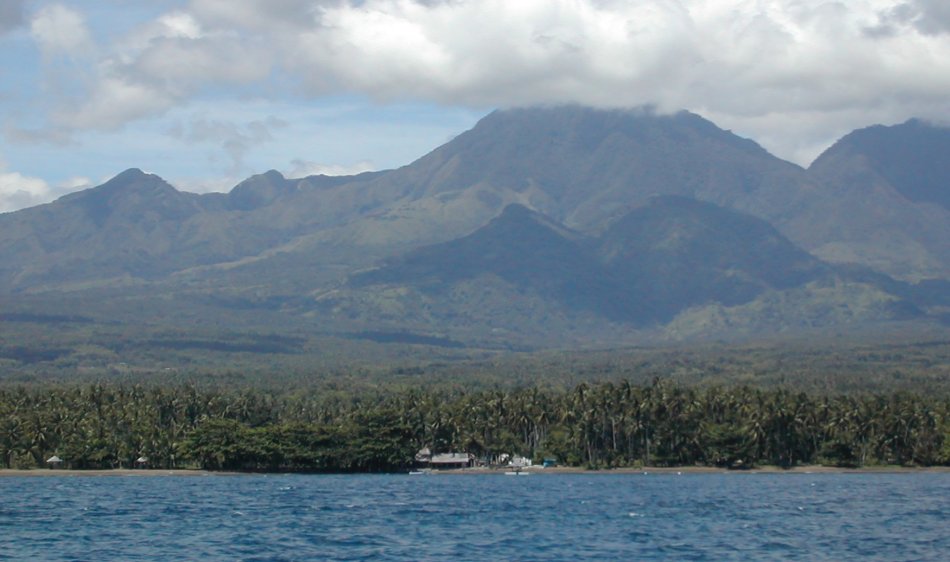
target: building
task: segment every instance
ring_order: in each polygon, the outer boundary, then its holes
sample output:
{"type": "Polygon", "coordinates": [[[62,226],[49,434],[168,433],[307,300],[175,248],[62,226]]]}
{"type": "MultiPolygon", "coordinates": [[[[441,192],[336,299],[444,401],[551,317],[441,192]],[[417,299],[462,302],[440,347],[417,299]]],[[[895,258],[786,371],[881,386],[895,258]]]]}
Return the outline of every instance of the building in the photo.
{"type": "Polygon", "coordinates": [[[416,462],[428,468],[435,469],[453,469],[468,468],[472,466],[474,461],[473,455],[466,453],[461,453],[455,452],[432,454],[428,448],[423,448],[415,456],[416,462]]]}

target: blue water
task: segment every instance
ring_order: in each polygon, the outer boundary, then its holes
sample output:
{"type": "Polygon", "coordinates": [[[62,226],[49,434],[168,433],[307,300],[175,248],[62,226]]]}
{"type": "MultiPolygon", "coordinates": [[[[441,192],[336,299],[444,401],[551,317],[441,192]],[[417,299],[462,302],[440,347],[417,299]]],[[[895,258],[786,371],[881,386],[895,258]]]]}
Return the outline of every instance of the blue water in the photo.
{"type": "Polygon", "coordinates": [[[495,475],[249,476],[0,478],[0,560],[237,560],[260,561],[325,560],[809,560],[950,560],[950,474],[825,474],[541,475],[524,478],[495,475]]]}

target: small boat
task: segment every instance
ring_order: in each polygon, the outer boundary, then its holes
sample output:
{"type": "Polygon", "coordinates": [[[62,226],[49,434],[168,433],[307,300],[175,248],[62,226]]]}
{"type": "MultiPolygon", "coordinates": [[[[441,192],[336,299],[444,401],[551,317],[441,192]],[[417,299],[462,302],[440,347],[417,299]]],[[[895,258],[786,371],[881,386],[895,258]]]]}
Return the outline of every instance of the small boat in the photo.
{"type": "Polygon", "coordinates": [[[519,469],[517,469],[513,471],[507,471],[503,474],[513,476],[527,476],[531,474],[528,472],[523,472],[519,469]]]}
{"type": "Polygon", "coordinates": [[[431,469],[423,469],[421,470],[413,470],[409,472],[409,475],[427,475],[432,473],[431,469]]]}

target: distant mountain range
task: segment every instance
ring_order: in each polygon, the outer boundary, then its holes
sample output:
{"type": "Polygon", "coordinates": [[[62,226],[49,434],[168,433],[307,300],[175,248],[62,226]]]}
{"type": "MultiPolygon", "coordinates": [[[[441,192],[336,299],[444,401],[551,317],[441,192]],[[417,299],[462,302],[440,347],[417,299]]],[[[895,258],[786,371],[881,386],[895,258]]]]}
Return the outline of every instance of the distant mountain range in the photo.
{"type": "Polygon", "coordinates": [[[688,112],[662,116],[646,110],[598,110],[572,107],[496,111],[448,143],[404,168],[354,176],[289,179],[274,171],[248,178],[227,194],[196,195],[179,191],[157,176],[129,169],[106,183],[41,206],[0,215],[0,303],[7,318],[84,318],[94,322],[149,325],[188,332],[196,325],[251,326],[271,332],[411,333],[480,345],[524,342],[543,346],[770,333],[834,326],[857,327],[898,321],[940,326],[950,311],[950,130],[915,120],[893,127],[875,126],[846,135],[805,169],[776,158],[757,145],[688,112]]]}

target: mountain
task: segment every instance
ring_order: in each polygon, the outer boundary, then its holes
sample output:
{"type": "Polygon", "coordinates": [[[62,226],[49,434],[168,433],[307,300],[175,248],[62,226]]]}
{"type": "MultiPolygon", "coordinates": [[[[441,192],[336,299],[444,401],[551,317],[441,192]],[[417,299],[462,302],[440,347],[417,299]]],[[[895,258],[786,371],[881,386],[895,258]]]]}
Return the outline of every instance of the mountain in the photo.
{"type": "Polygon", "coordinates": [[[589,309],[597,313],[610,315],[616,306],[610,300],[621,289],[601,268],[596,256],[588,249],[589,242],[583,236],[524,206],[512,204],[485,226],[462,238],[418,249],[398,258],[392,259],[382,267],[354,275],[349,284],[356,287],[366,287],[374,285],[408,285],[435,294],[448,294],[455,284],[485,276],[493,276],[520,291],[529,291],[544,299],[549,299],[569,309],[589,309]]]}
{"type": "Polygon", "coordinates": [[[295,182],[288,180],[281,174],[274,169],[263,174],[253,176],[234,187],[228,194],[226,198],[228,209],[248,211],[264,207],[293,193],[297,186],[295,182]]]}
{"type": "Polygon", "coordinates": [[[519,203],[583,232],[593,230],[656,195],[685,195],[773,220],[785,217],[805,182],[803,169],[773,157],[755,143],[722,130],[706,120],[687,111],[665,116],[648,110],[598,110],[571,106],[497,111],[480,120],[476,126],[408,166],[295,202],[298,214],[319,206],[328,212],[319,222],[347,233],[336,236],[371,249],[399,244],[416,245],[448,240],[480,227],[511,203],[519,203]]]}
{"type": "Polygon", "coordinates": [[[813,327],[853,326],[898,320],[934,325],[950,311],[950,216],[940,178],[947,177],[948,130],[918,121],[857,131],[843,138],[806,169],[778,159],[756,144],[689,112],[661,114],[651,110],[600,110],[571,106],[495,111],[441,147],[399,169],[342,177],[286,178],[274,170],[243,180],[227,194],[182,193],[158,177],[132,168],[102,185],[38,207],[0,215],[0,308],[4,318],[82,318],[86,328],[110,322],[186,333],[240,326],[295,339],[303,334],[413,333],[412,341],[501,342],[530,341],[530,345],[642,341],[652,338],[764,333],[813,327]]]}
{"type": "MultiPolygon", "coordinates": [[[[129,170],[102,186],[41,207],[0,216],[0,249],[7,262],[0,272],[0,287],[30,289],[121,278],[154,278],[175,273],[208,284],[225,269],[234,284],[254,285],[275,270],[282,271],[282,284],[298,292],[344,277],[350,271],[428,244],[448,241],[476,230],[513,203],[524,205],[585,234],[597,234],[605,225],[658,195],[681,195],[743,212],[768,221],[795,244],[829,262],[861,264],[903,279],[950,278],[950,258],[945,241],[950,233],[950,210],[895,189],[875,170],[895,168],[890,160],[872,166],[868,156],[856,156],[848,136],[819,159],[808,171],[778,159],[753,142],[723,130],[688,111],[665,116],[648,110],[595,110],[578,106],[496,111],[459,136],[408,166],[395,170],[344,177],[314,176],[289,180],[274,170],[248,179],[226,194],[194,195],[177,192],[156,177],[129,170]],[[109,225],[81,208],[96,209],[96,198],[130,197],[143,176],[165,185],[165,191],[137,192],[141,205],[111,206],[109,225]],[[86,252],[103,260],[70,260],[86,252]],[[126,249],[116,254],[115,242],[126,249]],[[47,232],[61,233],[51,241],[47,232]]],[[[930,128],[917,124],[907,135],[930,128]]]]}
{"type": "MultiPolygon", "coordinates": [[[[602,234],[588,238],[518,204],[507,207],[501,215],[468,236],[422,248],[386,262],[378,268],[353,274],[345,290],[335,290],[318,298],[331,315],[354,317],[378,295],[388,295],[386,306],[400,310],[387,328],[402,326],[423,327],[454,335],[454,322],[465,317],[467,326],[489,320],[479,317],[485,301],[470,298],[475,286],[491,286],[505,294],[520,318],[526,313],[559,321],[558,330],[569,333],[574,325],[587,325],[593,317],[612,329],[648,328],[665,324],[691,308],[713,305],[730,309],[750,303],[763,296],[847,282],[888,302],[862,318],[878,320],[915,313],[911,302],[901,309],[900,283],[839,269],[818,260],[793,244],[763,220],[693,199],[676,196],[657,197],[613,222],[602,234]],[[440,312],[420,316],[413,308],[440,312]]],[[[744,311],[746,323],[755,322],[755,310],[744,311]]],[[[387,316],[376,309],[375,322],[387,316]]],[[[500,312],[494,311],[492,321],[497,322],[500,312]]],[[[785,327],[779,318],[772,323],[785,327]]],[[[797,322],[814,320],[802,316],[797,322]]]]}
{"type": "Polygon", "coordinates": [[[237,185],[230,193],[198,195],[179,191],[157,176],[131,168],[100,186],[68,195],[48,204],[0,216],[0,290],[34,291],[121,285],[167,280],[171,276],[209,268],[213,276],[223,269],[268,255],[307,231],[306,227],[270,214],[271,207],[293,206],[292,201],[302,192],[321,192],[372,174],[344,178],[320,176],[291,180],[274,171],[252,177],[237,185]]]}
{"type": "Polygon", "coordinates": [[[175,250],[190,252],[184,232],[193,224],[193,220],[207,211],[200,196],[178,191],[159,177],[132,168],[98,187],[65,196],[55,202],[2,216],[0,243],[0,287],[35,288],[50,281],[109,280],[115,278],[150,277],[170,271],[188,258],[175,250]]]}
{"type": "Polygon", "coordinates": [[[677,196],[658,197],[613,223],[597,241],[599,253],[610,276],[624,280],[624,286],[650,305],[657,318],[667,320],[689,306],[715,301],[728,306],[748,302],[766,290],[797,287],[830,273],[830,268],[793,244],[765,221],[708,203],[677,196]]]}
{"type": "Polygon", "coordinates": [[[912,120],[901,125],[868,127],[845,136],[822,154],[809,168],[809,173],[822,188],[814,193],[809,206],[800,213],[791,227],[801,234],[797,240],[816,255],[830,261],[862,264],[895,277],[915,281],[931,278],[950,279],[950,177],[950,129],[912,120]]]}
{"type": "Polygon", "coordinates": [[[429,171],[425,181],[414,185],[416,195],[432,195],[456,192],[477,186],[484,189],[507,190],[529,205],[556,219],[583,230],[595,227],[653,196],[665,194],[685,195],[744,210],[762,206],[752,201],[766,195],[779,198],[794,185],[797,168],[773,157],[753,142],[734,135],[687,111],[665,116],[648,110],[597,110],[580,107],[511,109],[492,113],[474,127],[413,165],[429,171]]]}
{"type": "MultiPolygon", "coordinates": [[[[902,279],[950,278],[950,256],[944,241],[950,233],[950,213],[943,207],[921,202],[892,187],[879,175],[832,149],[807,170],[774,157],[759,146],[686,111],[668,115],[646,110],[599,110],[572,106],[495,111],[464,133],[406,167],[321,190],[305,190],[269,208],[266,224],[294,223],[309,234],[298,247],[300,256],[322,255],[344,267],[365,267],[377,260],[423,245],[446,241],[476,230],[512,203],[522,204],[583,233],[596,233],[608,223],[657,195],[681,195],[749,214],[769,222],[795,244],[831,263],[864,265],[902,279]]],[[[929,161],[947,160],[931,154],[929,161]]],[[[890,161],[876,167],[891,168],[890,161]]]]}
{"type": "Polygon", "coordinates": [[[815,163],[815,169],[829,168],[829,162],[861,159],[866,168],[884,180],[906,199],[915,203],[936,204],[950,211],[950,129],[914,119],[902,124],[888,127],[879,125],[857,130],[844,137],[822,155],[815,163]]]}
{"type": "Polygon", "coordinates": [[[582,258],[580,235],[521,205],[513,204],[485,226],[462,238],[416,250],[397,259],[391,259],[388,266],[355,275],[355,282],[365,284],[383,283],[406,280],[428,285],[436,289],[455,280],[473,277],[483,273],[491,273],[520,286],[559,285],[575,277],[578,272],[592,267],[594,262],[582,258]]]}

